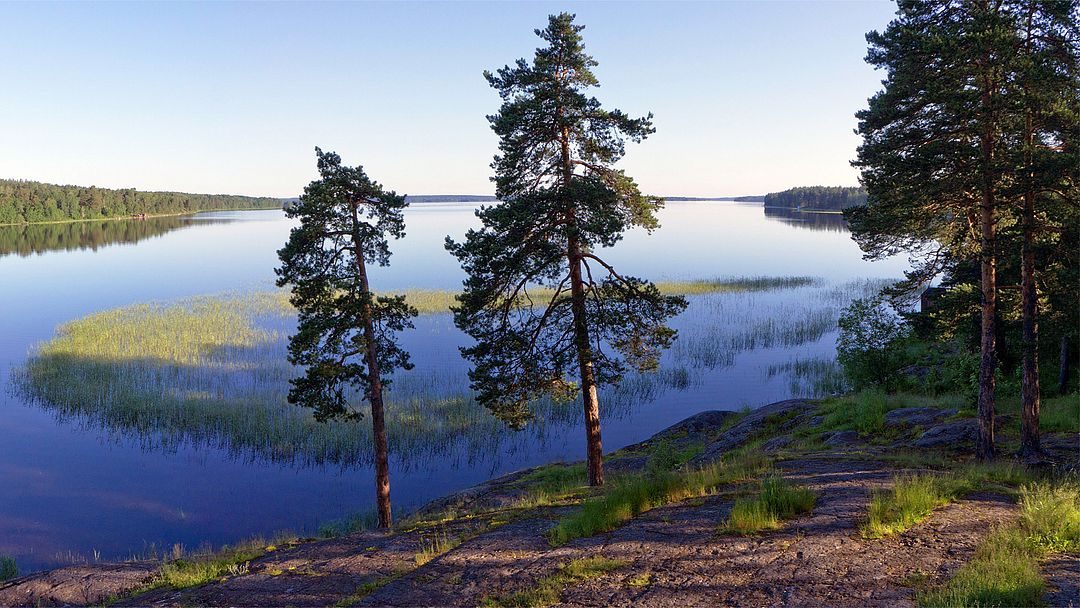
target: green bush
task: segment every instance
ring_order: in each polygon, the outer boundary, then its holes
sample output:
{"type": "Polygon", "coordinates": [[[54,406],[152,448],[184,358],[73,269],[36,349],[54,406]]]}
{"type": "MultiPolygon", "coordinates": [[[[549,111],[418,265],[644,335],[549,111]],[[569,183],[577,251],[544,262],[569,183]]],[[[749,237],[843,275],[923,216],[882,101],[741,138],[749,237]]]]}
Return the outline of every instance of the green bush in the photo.
{"type": "Polygon", "coordinates": [[[902,318],[879,298],[855,299],[841,314],[838,321],[839,333],[837,340],[837,359],[843,368],[850,383],[857,390],[874,387],[879,387],[891,392],[900,387],[900,371],[906,362],[904,341],[911,332],[902,318]]]}

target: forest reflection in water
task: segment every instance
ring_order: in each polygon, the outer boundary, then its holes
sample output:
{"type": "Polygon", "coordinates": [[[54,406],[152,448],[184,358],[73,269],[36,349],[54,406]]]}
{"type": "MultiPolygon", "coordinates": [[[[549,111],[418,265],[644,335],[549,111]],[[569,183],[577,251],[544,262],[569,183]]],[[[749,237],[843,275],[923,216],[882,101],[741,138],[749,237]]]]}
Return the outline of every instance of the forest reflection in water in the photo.
{"type": "Polygon", "coordinates": [[[776,207],[764,206],[763,210],[766,218],[802,228],[816,231],[839,232],[848,232],[849,228],[842,214],[834,212],[803,211],[782,207],[776,207]]]}
{"type": "Polygon", "coordinates": [[[171,215],[140,219],[128,218],[51,223],[0,225],[0,256],[15,255],[23,257],[54,251],[98,250],[103,247],[119,244],[133,244],[177,230],[194,226],[235,221],[228,218],[202,215],[171,215]]]}

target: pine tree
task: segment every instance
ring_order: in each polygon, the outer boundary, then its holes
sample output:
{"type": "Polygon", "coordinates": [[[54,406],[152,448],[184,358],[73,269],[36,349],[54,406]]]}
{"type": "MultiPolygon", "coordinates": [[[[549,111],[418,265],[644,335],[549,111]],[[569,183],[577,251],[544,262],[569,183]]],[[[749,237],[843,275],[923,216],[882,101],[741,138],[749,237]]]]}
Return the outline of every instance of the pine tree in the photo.
{"type": "Polygon", "coordinates": [[[1015,61],[1013,82],[1015,104],[1011,109],[1020,130],[1014,161],[1018,169],[1015,181],[1015,197],[1020,199],[1022,246],[1020,263],[1022,310],[1021,456],[1027,460],[1038,461],[1044,458],[1040,441],[1039,420],[1041,392],[1039,378],[1039,295],[1036,262],[1037,250],[1057,250],[1062,259],[1068,259],[1070,252],[1060,250],[1060,233],[1070,225],[1075,225],[1075,211],[1067,201],[1077,201],[1077,169],[1080,165],[1076,139],[1080,131],[1080,103],[1076,100],[1080,86],[1080,24],[1077,0],[1020,0],[1007,6],[1018,15],[1022,39],[1015,61]]]}
{"type": "Polygon", "coordinates": [[[929,281],[958,260],[977,256],[980,267],[980,348],[977,456],[984,460],[994,455],[995,372],[997,367],[997,233],[1005,202],[999,197],[1007,176],[1008,141],[1005,136],[1009,123],[1002,92],[1007,89],[1007,69],[1017,48],[1018,32],[1013,14],[990,1],[900,0],[897,17],[883,33],[872,32],[866,37],[871,47],[866,61],[887,71],[884,89],[869,100],[869,108],[858,113],[863,141],[854,165],[862,170],[863,183],[868,193],[868,205],[848,212],[854,238],[870,259],[907,251],[916,263],[906,282],[909,289],[929,281]]]}
{"type": "Polygon", "coordinates": [[[308,184],[298,203],[286,209],[287,216],[301,220],[283,249],[279,250],[278,287],[289,286],[292,291],[290,300],[299,312],[298,330],[289,340],[289,362],[304,368],[304,375],[293,380],[288,398],[291,403],[313,408],[316,419],[358,419],[363,413],[354,405],[356,387],[370,406],[373,429],[377,508],[380,528],[392,526],[387,442],[383,396],[393,369],[410,369],[409,355],[395,341],[396,333],[410,327],[417,311],[406,303],[404,296],[376,296],[370,288],[367,264],[389,265],[390,252],[387,237],[403,238],[405,198],[385,190],[367,176],[361,167],[342,166],[339,155],[316,148],[320,178],[308,184]]]}
{"type": "Polygon", "coordinates": [[[498,113],[487,118],[500,140],[500,151],[492,165],[499,203],[476,212],[484,227],[469,231],[464,242],[447,241],[447,247],[461,262],[468,276],[455,311],[455,323],[478,343],[461,351],[473,366],[469,373],[478,401],[515,427],[530,419],[529,402],[546,394],[561,400],[582,396],[585,417],[589,478],[591,485],[603,484],[602,447],[597,386],[618,383],[629,366],[639,370],[656,369],[660,353],[671,344],[676,334],[665,322],[687,306],[682,298],[661,295],[653,283],[618,273],[596,250],[617,244],[626,230],[636,226],[651,231],[659,226],[654,213],[663,205],[660,198],[642,195],[633,179],[612,167],[624,154],[626,141],[640,142],[654,131],[650,117],[632,118],[618,110],[606,110],[586,90],[599,85],[591,69],[598,63],[585,52],[573,14],[552,15],[546,28],[535,32],[547,45],[537,50],[532,64],[523,59],[485,76],[504,101],[498,113]]]}

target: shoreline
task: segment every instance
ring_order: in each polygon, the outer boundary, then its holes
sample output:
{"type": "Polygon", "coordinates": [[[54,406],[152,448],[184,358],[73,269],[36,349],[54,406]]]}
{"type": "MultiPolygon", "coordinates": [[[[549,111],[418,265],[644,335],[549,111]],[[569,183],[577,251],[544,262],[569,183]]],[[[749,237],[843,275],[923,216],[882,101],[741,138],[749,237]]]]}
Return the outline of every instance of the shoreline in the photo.
{"type": "Polygon", "coordinates": [[[119,217],[86,218],[32,222],[0,223],[0,227],[19,226],[50,225],[107,221],[120,221],[124,220],[141,221],[154,218],[173,217],[191,216],[203,213],[230,211],[258,211],[281,210],[283,207],[260,207],[258,208],[227,208],[209,209],[187,212],[162,213],[158,214],[146,214],[142,217],[127,216],[119,217]]]}
{"type": "MultiPolygon", "coordinates": [[[[74,565],[30,574],[0,584],[0,606],[42,603],[95,604],[117,600],[123,605],[233,605],[245,601],[261,605],[322,605],[448,604],[457,605],[510,601],[522,586],[554,567],[546,555],[612,553],[620,539],[644,526],[665,526],[665,534],[688,540],[677,544],[647,534],[626,547],[643,543],[641,551],[610,557],[620,570],[644,567],[656,577],[652,561],[672,552],[692,554],[702,541],[717,545],[712,555],[733,543],[730,559],[775,560],[767,543],[805,543],[826,552],[839,550],[851,533],[830,523],[818,531],[811,521],[830,522],[829,505],[854,491],[861,498],[843,511],[856,532],[871,491],[928,471],[943,477],[968,475],[975,420],[939,405],[913,407],[898,403],[886,416],[894,435],[886,442],[830,422],[832,413],[852,405],[820,400],[793,399],[770,404],[749,412],[706,410],[606,456],[605,465],[614,481],[602,490],[581,485],[582,463],[555,462],[510,473],[426,503],[388,531],[357,529],[329,539],[291,538],[238,544],[210,555],[173,556],[181,559],[74,565]],[[762,470],[704,493],[649,506],[592,538],[592,534],[555,545],[550,532],[587,505],[634,479],[648,479],[659,458],[675,477],[748,456],[772,463],[762,470]],[[736,537],[709,532],[706,540],[693,541],[698,516],[727,517],[733,499],[769,475],[779,475],[815,489],[822,512],[788,531],[786,524],[758,539],[759,546],[747,554],[736,537]],[[163,571],[202,563],[217,564],[213,576],[196,584],[162,583],[163,571]],[[464,579],[492,551],[508,552],[511,561],[496,572],[464,579]],[[855,486],[841,481],[854,474],[855,486]]],[[[989,486],[960,494],[929,514],[931,525],[911,528],[919,547],[936,546],[932,559],[952,564],[934,576],[941,585],[986,539],[991,526],[1015,524],[1018,508],[1005,479],[1031,479],[1014,464],[998,460],[999,473],[991,473],[989,486]],[[941,528],[937,518],[991,517],[982,528],[941,528]]],[[[887,538],[881,541],[863,540],[859,552],[837,556],[856,571],[867,566],[860,562],[863,550],[894,556],[905,543],[887,538]]],[[[1065,470],[1074,469],[1076,433],[1046,433],[1046,445],[1055,449],[1065,470]]],[[[585,597],[604,597],[627,584],[611,578],[614,589],[596,590],[610,578],[599,577],[596,583],[581,583],[585,597]]],[[[901,573],[916,571],[928,556],[918,552],[890,567],[901,573]]],[[[810,603],[827,601],[814,586],[793,586],[790,592],[810,603]]],[[[752,586],[726,589],[725,602],[753,601],[752,586]]],[[[910,597],[906,579],[887,583],[892,599],[910,597]]],[[[856,601],[862,585],[882,585],[877,579],[843,581],[856,601]]],[[[678,597],[692,588],[679,583],[668,591],[678,597]]],[[[785,575],[771,584],[794,584],[785,575]]],[[[641,595],[614,603],[635,604],[641,595]]],[[[796,557],[783,547],[779,556],[796,557]]]]}

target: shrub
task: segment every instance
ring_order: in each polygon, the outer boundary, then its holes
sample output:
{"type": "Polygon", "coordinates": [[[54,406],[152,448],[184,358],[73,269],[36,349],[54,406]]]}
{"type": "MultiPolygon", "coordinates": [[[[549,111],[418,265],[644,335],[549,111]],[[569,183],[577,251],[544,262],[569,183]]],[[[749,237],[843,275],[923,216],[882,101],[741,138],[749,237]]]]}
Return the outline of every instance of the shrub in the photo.
{"type": "Polygon", "coordinates": [[[854,300],[841,314],[838,321],[839,333],[837,340],[837,359],[844,369],[845,375],[856,390],[871,387],[880,387],[888,391],[896,390],[899,386],[899,373],[905,362],[903,341],[909,334],[908,327],[896,312],[879,298],[862,298],[854,300]]]}

